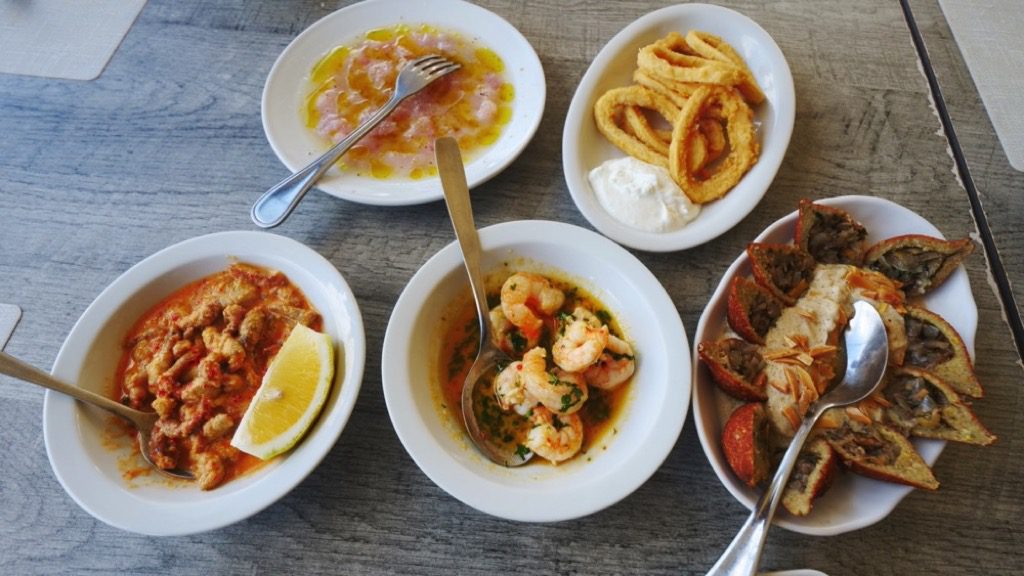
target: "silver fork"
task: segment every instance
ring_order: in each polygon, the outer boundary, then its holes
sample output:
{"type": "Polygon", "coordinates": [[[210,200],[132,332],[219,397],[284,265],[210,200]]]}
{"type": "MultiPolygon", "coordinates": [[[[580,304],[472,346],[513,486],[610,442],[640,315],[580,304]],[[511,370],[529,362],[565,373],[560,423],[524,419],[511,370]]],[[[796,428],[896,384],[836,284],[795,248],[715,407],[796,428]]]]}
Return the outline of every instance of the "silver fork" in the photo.
{"type": "Polygon", "coordinates": [[[309,165],[293,174],[268,190],[254,204],[251,211],[252,222],[261,227],[268,228],[280,225],[294,209],[306,193],[338,159],[388,115],[405,99],[423,89],[438,79],[460,68],[460,65],[437,55],[430,55],[415,60],[406,65],[397,76],[394,91],[388,102],[345,138],[309,165]]]}

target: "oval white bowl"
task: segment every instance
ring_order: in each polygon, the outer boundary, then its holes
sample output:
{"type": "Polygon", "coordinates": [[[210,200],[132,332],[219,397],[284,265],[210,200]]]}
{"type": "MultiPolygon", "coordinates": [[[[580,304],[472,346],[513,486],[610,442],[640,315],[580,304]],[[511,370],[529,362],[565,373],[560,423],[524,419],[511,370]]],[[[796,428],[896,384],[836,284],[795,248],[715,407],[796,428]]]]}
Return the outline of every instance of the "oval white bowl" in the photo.
{"type": "Polygon", "coordinates": [[[583,77],[571,102],[564,127],[562,144],[563,168],[568,188],[578,209],[597,230],[619,243],[636,249],[654,252],[665,252],[686,249],[709,241],[735,226],[756,206],[769,187],[783,159],[791,137],[795,116],[795,94],[792,76],[784,55],[768,33],[752,20],[730,9],[706,4],[679,4],[656,10],[636,20],[613,37],[600,51],[583,77]],[[759,161],[724,198],[703,206],[701,214],[684,228],[668,232],[646,232],[623,224],[608,214],[596,198],[587,177],[589,171],[607,160],[626,155],[600,135],[593,119],[594,102],[610,88],[631,85],[638,49],[674,31],[684,34],[691,29],[703,30],[719,36],[730,43],[743,57],[768,99],[754,110],[762,147],[759,161]]]}
{"type": "MultiPolygon", "coordinates": [[[[428,24],[461,34],[466,39],[495,51],[504,60],[507,77],[515,89],[512,119],[492,146],[471,156],[466,168],[468,185],[472,188],[498,174],[522,152],[538,128],[545,106],[546,86],[542,65],[533,48],[522,34],[504,19],[490,11],[462,0],[433,0],[429,2],[409,2],[401,0],[369,0],[337,10],[316,22],[296,37],[280,55],[269,73],[263,92],[261,108],[264,131],[273,150],[284,165],[295,173],[327,150],[326,143],[303,124],[300,113],[306,94],[309,73],[322,56],[336,46],[354,41],[367,31],[399,24],[428,24]]],[[[441,199],[442,193],[439,178],[378,180],[331,168],[317,184],[317,188],[342,199],[370,205],[413,205],[441,199]]]]}
{"type": "Polygon", "coordinates": [[[634,491],[653,474],[667,456],[679,436],[686,415],[690,385],[687,338],[675,306],[657,279],[630,253],[596,233],[567,224],[542,221],[516,221],[480,229],[484,272],[521,259],[529,270],[558,272],[590,292],[616,316],[627,338],[633,342],[638,361],[625,409],[614,425],[617,433],[601,441],[606,447],[556,466],[537,463],[510,469],[492,463],[476,451],[459,422],[440,406],[436,369],[440,357],[442,315],[459,297],[468,297],[469,289],[459,247],[454,243],[441,250],[414,275],[400,297],[390,319],[384,343],[382,371],[384,393],[392,423],[405,448],[427,476],[452,496],[485,513],[519,521],[546,522],[580,517],[610,506],[634,491]]]}
{"type": "Polygon", "coordinates": [[[301,289],[323,318],[323,328],[334,340],[338,361],[333,387],[318,420],[296,448],[256,470],[211,491],[202,491],[193,483],[172,481],[154,474],[129,482],[123,478],[118,464],[133,453],[134,447],[110,448],[109,413],[74,401],[68,397],[48,390],[44,399],[43,428],[47,453],[55,475],[70,497],[95,518],[121,529],[151,535],[183,535],[214,529],[239,521],[269,506],[303,480],[329,452],[338,438],[354,406],[361,383],[365,358],[365,338],[360,311],[351,290],[335,267],[315,251],[294,240],[263,232],[240,231],[211,234],[180,242],[143,260],[119,277],[96,298],[74,326],[58,354],[51,373],[58,378],[101,394],[111,394],[124,336],[142,314],[184,285],[222,270],[239,261],[279,270],[301,289]]]}
{"type": "MultiPolygon", "coordinates": [[[[826,494],[815,502],[811,513],[804,517],[796,517],[781,511],[774,521],[776,525],[804,534],[831,536],[863,528],[884,519],[913,488],[906,486],[884,482],[844,472],[826,494]]],[[[722,452],[721,431],[724,424],[719,406],[719,397],[723,396],[698,358],[695,346],[693,354],[693,398],[695,422],[702,447],[719,479],[734,497],[748,509],[752,509],[760,495],[735,477],[722,452]]],[[[842,196],[814,202],[845,209],[865,226],[869,233],[868,240],[870,244],[897,235],[914,233],[942,237],[938,229],[913,211],[885,199],[862,196],[842,196]]],[[[924,299],[925,306],[946,319],[959,332],[973,359],[975,334],[977,326],[977,310],[966,272],[961,265],[944,284],[924,299]]],[[[747,256],[744,252],[728,269],[700,318],[694,342],[717,340],[723,336],[728,328],[726,317],[728,286],[735,276],[751,274],[747,256]]],[[[758,242],[788,243],[792,241],[797,213],[794,211],[771,225],[753,241],[758,242]]],[[[913,439],[914,445],[929,465],[933,465],[945,446],[945,441],[913,439]]]]}

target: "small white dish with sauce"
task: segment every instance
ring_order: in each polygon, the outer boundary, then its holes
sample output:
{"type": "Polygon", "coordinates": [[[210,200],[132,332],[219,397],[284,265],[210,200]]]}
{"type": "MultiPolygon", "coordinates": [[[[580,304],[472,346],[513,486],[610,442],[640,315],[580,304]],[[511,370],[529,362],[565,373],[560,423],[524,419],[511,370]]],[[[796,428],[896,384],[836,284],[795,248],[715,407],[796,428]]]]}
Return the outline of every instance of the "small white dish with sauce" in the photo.
{"type": "MultiPolygon", "coordinates": [[[[503,60],[507,79],[515,89],[512,117],[495,143],[473,155],[466,166],[467,182],[471,188],[489,180],[516,159],[535,134],[543,114],[546,96],[546,83],[540,59],[526,38],[503,18],[483,8],[461,0],[432,0],[428,2],[411,2],[399,0],[368,0],[333,12],[307,28],[286,47],[271,69],[264,88],[261,107],[264,130],[271,147],[284,165],[294,173],[325,152],[329,145],[304,124],[301,112],[309,89],[308,78],[315,64],[334,47],[360,40],[367,31],[403,24],[426,24],[462,35],[468,41],[491,49],[503,60]]],[[[341,199],[372,205],[412,205],[438,200],[443,196],[439,178],[435,176],[421,179],[364,177],[332,167],[315,187],[341,199]]]]}
{"type": "MultiPolygon", "coordinates": [[[[914,488],[845,472],[838,476],[828,491],[815,502],[811,513],[803,517],[792,516],[784,511],[774,517],[774,524],[795,532],[819,536],[837,535],[869,526],[885,518],[914,488]]],[[[726,397],[713,382],[708,371],[698,359],[695,345],[693,353],[693,409],[695,424],[704,452],[723,485],[746,509],[752,509],[760,495],[760,491],[749,488],[734,475],[722,451],[721,432],[728,409],[726,397]]],[[[924,234],[942,238],[941,232],[923,217],[900,205],[884,199],[864,196],[840,196],[814,202],[846,210],[867,228],[869,244],[901,234],[924,234]]],[[[944,318],[958,331],[972,357],[978,318],[976,306],[966,272],[961,265],[938,289],[924,297],[924,305],[944,318]]],[[[700,318],[694,339],[696,343],[722,338],[726,330],[728,287],[735,275],[750,275],[749,257],[744,252],[729,267],[700,318]]],[[[795,211],[767,227],[754,241],[761,242],[788,243],[792,241],[797,215],[795,211]]],[[[915,448],[929,465],[933,465],[947,444],[944,440],[912,439],[915,448]]]]}
{"type": "Polygon", "coordinates": [[[766,31],[748,17],[727,8],[704,4],[678,4],[649,13],[630,24],[612,38],[599,52],[583,77],[571,102],[564,126],[562,144],[563,168],[568,188],[578,209],[598,231],[619,243],[636,249],[654,252],[676,251],[699,245],[720,235],[741,221],[757,204],[769,188],[786,152],[793,129],[795,114],[795,94],[792,76],[784,55],[766,31]],[[594,103],[608,89],[632,84],[638,49],[674,31],[683,34],[692,29],[706,31],[721,37],[732,45],[744,59],[768,99],[754,109],[754,119],[761,143],[761,154],[757,163],[724,198],[704,205],[698,217],[684,227],[664,232],[645,231],[627,225],[614,218],[600,204],[587,178],[589,172],[607,160],[627,155],[602,137],[595,124],[593,114],[594,103]]]}
{"type": "Polygon", "coordinates": [[[295,240],[264,232],[240,231],[216,233],[187,240],[150,255],[121,275],[94,300],[73,327],[54,361],[53,376],[103,395],[111,395],[125,336],[140,316],[183,286],[222,270],[238,261],[282,271],[322,316],[324,332],[332,336],[337,362],[332,390],[316,422],[294,449],[258,468],[209,491],[201,491],[196,483],[167,479],[150,470],[141,478],[125,479],[121,468],[128,463],[132,469],[145,467],[130,436],[116,433],[109,413],[47,390],[43,410],[43,433],[49,460],[57,478],[70,497],[91,515],[113,527],[154,536],[186,535],[223,527],[253,515],[283,497],[313,470],[337,442],[358,397],[365,359],[365,338],[360,311],[350,288],[335,267],[321,255],[295,240]]]}
{"type": "Polygon", "coordinates": [[[687,338],[674,303],[654,275],[628,251],[592,231],[563,223],[540,221],[517,221],[490,226],[479,231],[482,249],[481,267],[485,274],[508,262],[526,261],[526,269],[544,274],[548,270],[585,289],[611,311],[636,352],[637,366],[621,411],[612,424],[614,433],[604,435],[589,452],[555,466],[537,460],[517,468],[504,468],[478,453],[466,434],[462,422],[440,403],[439,368],[445,312],[460,298],[469,296],[469,286],[459,247],[454,241],[426,262],[412,278],[397,301],[386,331],[382,356],[383,389],[391,421],[404,447],[423,472],[437,485],[465,504],[494,516],[526,522],[551,522],[581,517],[610,506],[633,492],[656,471],[676,443],[686,416],[690,384],[687,338]]]}

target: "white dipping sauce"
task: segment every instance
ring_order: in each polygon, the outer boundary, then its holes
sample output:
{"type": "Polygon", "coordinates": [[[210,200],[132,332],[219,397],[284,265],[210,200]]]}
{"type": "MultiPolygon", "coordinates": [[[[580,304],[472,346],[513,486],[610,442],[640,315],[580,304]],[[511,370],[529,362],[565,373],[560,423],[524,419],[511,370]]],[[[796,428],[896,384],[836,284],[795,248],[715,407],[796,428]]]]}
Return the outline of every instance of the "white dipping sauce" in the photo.
{"type": "Polygon", "coordinates": [[[592,170],[588,175],[589,182],[603,208],[615,219],[631,227],[650,232],[663,232],[682,228],[699,214],[700,206],[692,203],[674,182],[667,169],[628,157],[609,160],[592,170]]]}

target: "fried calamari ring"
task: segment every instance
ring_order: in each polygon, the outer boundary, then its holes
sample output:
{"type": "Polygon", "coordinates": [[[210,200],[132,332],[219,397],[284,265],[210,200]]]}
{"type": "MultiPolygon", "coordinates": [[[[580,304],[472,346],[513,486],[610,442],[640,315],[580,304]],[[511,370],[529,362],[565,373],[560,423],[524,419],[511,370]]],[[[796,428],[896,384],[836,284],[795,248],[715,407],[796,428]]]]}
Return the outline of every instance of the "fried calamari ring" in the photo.
{"type": "Polygon", "coordinates": [[[673,178],[691,201],[701,204],[709,202],[725,195],[757,161],[759,154],[759,146],[753,124],[753,112],[737,91],[733,88],[717,86],[707,86],[699,89],[690,97],[675,121],[668,159],[668,167],[673,178]],[[726,129],[730,150],[727,156],[719,162],[711,174],[690,172],[692,148],[691,142],[700,132],[700,120],[710,114],[728,119],[726,129]]]}
{"type": "Polygon", "coordinates": [[[668,99],[641,86],[631,86],[608,90],[595,103],[594,111],[596,123],[599,130],[610,142],[631,156],[648,163],[666,167],[668,163],[665,155],[661,154],[637,136],[628,132],[618,124],[618,120],[624,116],[626,107],[638,107],[655,111],[663,116],[669,123],[674,125],[680,110],[668,99]]]}
{"type": "Polygon", "coordinates": [[[765,100],[765,96],[742,57],[734,50],[732,46],[719,37],[703,31],[692,30],[687,33],[685,40],[691,50],[704,57],[715,61],[733,64],[741,70],[742,79],[736,86],[748,102],[755,105],[759,104],[765,100]]]}
{"type": "Polygon", "coordinates": [[[660,130],[652,127],[647,117],[639,106],[628,106],[624,108],[625,131],[634,136],[660,154],[667,157],[671,136],[671,130],[660,130]]]}
{"type": "Polygon", "coordinates": [[[683,107],[688,97],[702,85],[695,83],[674,82],[661,77],[650,74],[639,68],[634,71],[633,78],[634,82],[668,98],[679,108],[683,107]]]}
{"type": "Polygon", "coordinates": [[[699,173],[720,157],[726,146],[726,140],[724,130],[720,121],[713,118],[701,118],[699,125],[699,132],[689,142],[690,150],[688,169],[689,173],[699,173]]]}
{"type": "Polygon", "coordinates": [[[652,75],[677,82],[684,82],[733,86],[743,81],[743,71],[733,63],[712,60],[696,54],[687,43],[685,38],[674,31],[664,38],[639,50],[637,64],[639,68],[652,75]]]}

